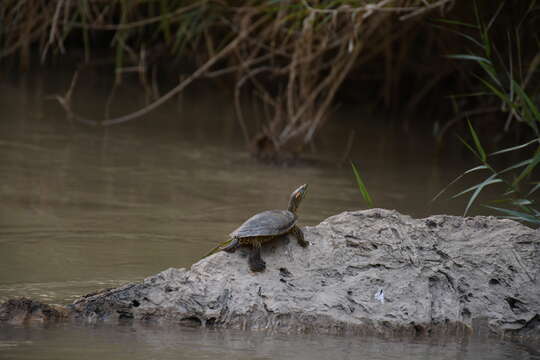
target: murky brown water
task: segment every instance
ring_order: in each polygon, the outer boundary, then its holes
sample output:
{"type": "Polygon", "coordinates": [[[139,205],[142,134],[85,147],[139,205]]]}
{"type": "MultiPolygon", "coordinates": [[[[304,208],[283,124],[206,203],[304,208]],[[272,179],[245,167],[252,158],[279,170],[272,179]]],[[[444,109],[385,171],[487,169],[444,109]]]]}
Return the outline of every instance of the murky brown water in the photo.
{"type": "Polygon", "coordinates": [[[369,338],[331,336],[267,334],[256,332],[246,332],[230,330],[220,330],[194,329],[173,327],[168,329],[138,326],[88,326],[56,325],[43,329],[32,327],[11,327],[6,333],[0,326],[0,359],[38,359],[42,360],[75,359],[87,360],[102,359],[126,360],[173,359],[282,359],[315,360],[342,359],[347,360],[443,360],[447,359],[476,360],[540,359],[540,353],[523,345],[491,340],[434,341],[428,342],[389,340],[369,338]]]}
{"type": "MultiPolygon", "coordinates": [[[[432,204],[430,198],[469,164],[461,160],[458,151],[444,159],[435,157],[433,143],[428,133],[407,134],[387,126],[362,125],[362,115],[352,110],[342,113],[322,131],[306,163],[295,168],[281,168],[259,164],[246,153],[229,97],[222,89],[194,91],[138,121],[102,130],[69,123],[57,105],[45,96],[67,89],[72,72],[49,71],[19,79],[0,78],[0,197],[0,301],[17,296],[26,296],[54,303],[66,303],[87,292],[143,278],[169,267],[188,267],[250,215],[260,210],[285,207],[290,192],[301,183],[310,183],[309,194],[301,208],[300,224],[311,225],[344,210],[365,208],[348,163],[341,167],[335,165],[342,157],[349,134],[354,128],[357,134],[349,156],[358,163],[378,207],[392,208],[416,216],[426,216],[432,213],[462,213],[463,202],[442,201],[432,204]]],[[[285,349],[298,358],[322,359],[335,355],[345,358],[389,359],[402,358],[404,350],[414,358],[475,358],[485,346],[412,344],[327,337],[288,337],[212,331],[77,327],[63,325],[50,328],[0,328],[0,358],[28,359],[108,358],[123,359],[182,358],[270,358],[278,356],[280,349],[285,349]]],[[[82,78],[76,97],[78,108],[90,116],[102,115],[110,84],[91,74],[82,78]]],[[[129,83],[117,93],[114,108],[120,113],[140,106],[142,98],[138,85],[129,83]]],[[[507,358],[516,348],[499,344],[489,359],[507,358]]]]}

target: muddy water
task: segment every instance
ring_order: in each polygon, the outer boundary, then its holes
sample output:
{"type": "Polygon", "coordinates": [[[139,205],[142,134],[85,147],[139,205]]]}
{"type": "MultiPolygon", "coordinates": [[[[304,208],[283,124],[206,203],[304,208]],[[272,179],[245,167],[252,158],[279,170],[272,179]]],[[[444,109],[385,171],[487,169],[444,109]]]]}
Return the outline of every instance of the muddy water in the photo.
{"type": "Polygon", "coordinates": [[[6,333],[0,326],[0,359],[82,359],[146,360],[151,359],[169,360],[178,359],[273,359],[325,360],[329,359],[372,360],[420,360],[441,359],[479,360],[538,359],[540,355],[533,350],[521,345],[490,340],[478,341],[472,339],[460,341],[438,341],[426,342],[389,340],[369,338],[328,336],[301,335],[263,334],[259,332],[244,332],[229,330],[209,330],[178,328],[157,328],[136,326],[89,326],[55,325],[45,329],[12,327],[6,333]]]}
{"type": "MultiPolygon", "coordinates": [[[[250,215],[263,209],[284,208],[291,190],[304,182],[310,185],[309,193],[300,210],[301,225],[313,225],[338,212],[365,207],[356,187],[346,159],[351,158],[359,164],[377,206],[396,209],[414,216],[426,216],[432,213],[461,213],[464,203],[444,201],[430,203],[431,197],[468,165],[455,150],[446,160],[436,157],[430,135],[421,131],[407,134],[388,125],[364,125],[360,111],[342,111],[324,129],[303,163],[291,169],[259,164],[247,155],[230,100],[224,89],[195,89],[141,120],[105,129],[92,128],[68,121],[56,103],[47,97],[69,87],[71,71],[51,71],[16,78],[0,78],[0,197],[0,301],[17,296],[26,296],[54,303],[67,303],[85,293],[143,278],[169,267],[188,267],[250,215]],[[350,147],[346,145],[352,131],[355,137],[350,147]]],[[[228,333],[200,332],[175,329],[173,333],[154,329],[108,328],[99,329],[58,326],[50,329],[0,328],[0,359],[4,354],[10,358],[81,358],[81,350],[85,348],[86,358],[101,356],[119,358],[211,358],[215,356],[234,358],[268,358],[278,354],[274,347],[284,347],[304,358],[324,358],[334,350],[346,357],[364,347],[355,340],[334,338],[274,337],[228,333]]],[[[111,87],[101,74],[82,74],[74,99],[78,110],[89,117],[102,117],[111,87]]],[[[388,347],[384,342],[370,343],[371,358],[391,359],[406,350],[419,355],[410,358],[447,353],[448,348],[422,344],[396,344],[388,347]]],[[[127,112],[145,103],[144,93],[137,82],[128,81],[114,93],[112,114],[127,112]]],[[[504,358],[510,348],[501,345],[496,358],[504,358]]],[[[458,354],[463,350],[461,345],[452,345],[451,352],[458,354]]]]}

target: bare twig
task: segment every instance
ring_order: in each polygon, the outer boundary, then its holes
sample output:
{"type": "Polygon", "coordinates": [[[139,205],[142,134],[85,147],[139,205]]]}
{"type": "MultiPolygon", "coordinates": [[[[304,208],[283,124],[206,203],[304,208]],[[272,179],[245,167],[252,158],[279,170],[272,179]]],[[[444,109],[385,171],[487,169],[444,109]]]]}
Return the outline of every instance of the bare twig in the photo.
{"type": "Polygon", "coordinates": [[[448,4],[454,2],[454,0],[441,0],[439,1],[431,4],[427,4],[426,3],[424,7],[421,7],[414,11],[406,15],[401,16],[399,20],[403,21],[407,20],[412,17],[418,16],[426,12],[437,8],[442,9],[448,4]]]}
{"type": "MultiPolygon", "coordinates": [[[[64,0],[59,0],[56,6],[56,7],[52,22],[48,41],[42,54],[42,61],[44,61],[49,48],[53,43],[55,38],[59,37],[57,33],[58,28],[58,21],[64,0]]],[[[61,45],[61,41],[59,38],[59,44],[61,49],[64,49],[61,45]]]]}
{"type": "Polygon", "coordinates": [[[182,7],[171,13],[167,13],[159,16],[154,17],[128,23],[116,24],[112,24],[84,23],[69,21],[63,23],[66,25],[81,28],[99,30],[110,30],[114,31],[123,30],[127,30],[137,28],[155,23],[160,22],[167,19],[173,18],[188,11],[201,6],[201,2],[196,1],[194,3],[184,7],[182,7]]]}
{"type": "MultiPolygon", "coordinates": [[[[89,123],[93,125],[99,125],[108,126],[120,124],[144,116],[172,98],[184,89],[192,82],[203,74],[219,60],[221,59],[237,47],[240,42],[248,35],[248,30],[240,33],[237,37],[204,64],[198,68],[195,72],[185,79],[172,89],[149,105],[135,112],[116,118],[99,122],[94,120],[84,119],[83,123],[89,123]]],[[[252,28],[259,26],[263,22],[260,20],[254,24],[252,28]]],[[[76,116],[70,109],[69,113],[73,116],[76,116]]],[[[57,98],[62,104],[61,100],[58,96],[57,98]]],[[[78,119],[82,120],[83,119],[77,116],[78,119]]]]}

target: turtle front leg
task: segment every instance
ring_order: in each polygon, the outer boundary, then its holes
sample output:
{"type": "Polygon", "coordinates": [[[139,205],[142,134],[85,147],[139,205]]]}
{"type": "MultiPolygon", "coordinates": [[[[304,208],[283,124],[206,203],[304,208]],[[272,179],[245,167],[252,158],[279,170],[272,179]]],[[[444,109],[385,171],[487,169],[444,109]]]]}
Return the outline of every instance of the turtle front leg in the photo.
{"type": "Polygon", "coordinates": [[[259,272],[265,270],[266,266],[266,264],[261,257],[261,245],[260,241],[256,240],[254,240],[252,244],[252,249],[248,259],[249,266],[252,272],[259,272]]]}
{"type": "Polygon", "coordinates": [[[296,237],[298,242],[300,246],[305,247],[309,246],[309,242],[304,239],[304,235],[302,230],[297,226],[296,225],[291,229],[291,233],[296,237]]]}

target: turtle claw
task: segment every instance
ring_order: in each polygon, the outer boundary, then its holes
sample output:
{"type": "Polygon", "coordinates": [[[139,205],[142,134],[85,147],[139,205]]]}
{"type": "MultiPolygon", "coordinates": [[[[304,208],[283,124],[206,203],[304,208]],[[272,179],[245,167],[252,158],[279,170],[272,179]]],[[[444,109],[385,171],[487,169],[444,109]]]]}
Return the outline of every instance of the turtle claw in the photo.
{"type": "Polygon", "coordinates": [[[250,268],[251,271],[256,272],[261,272],[265,270],[266,268],[266,263],[263,261],[259,262],[254,262],[249,264],[250,268]]]}

